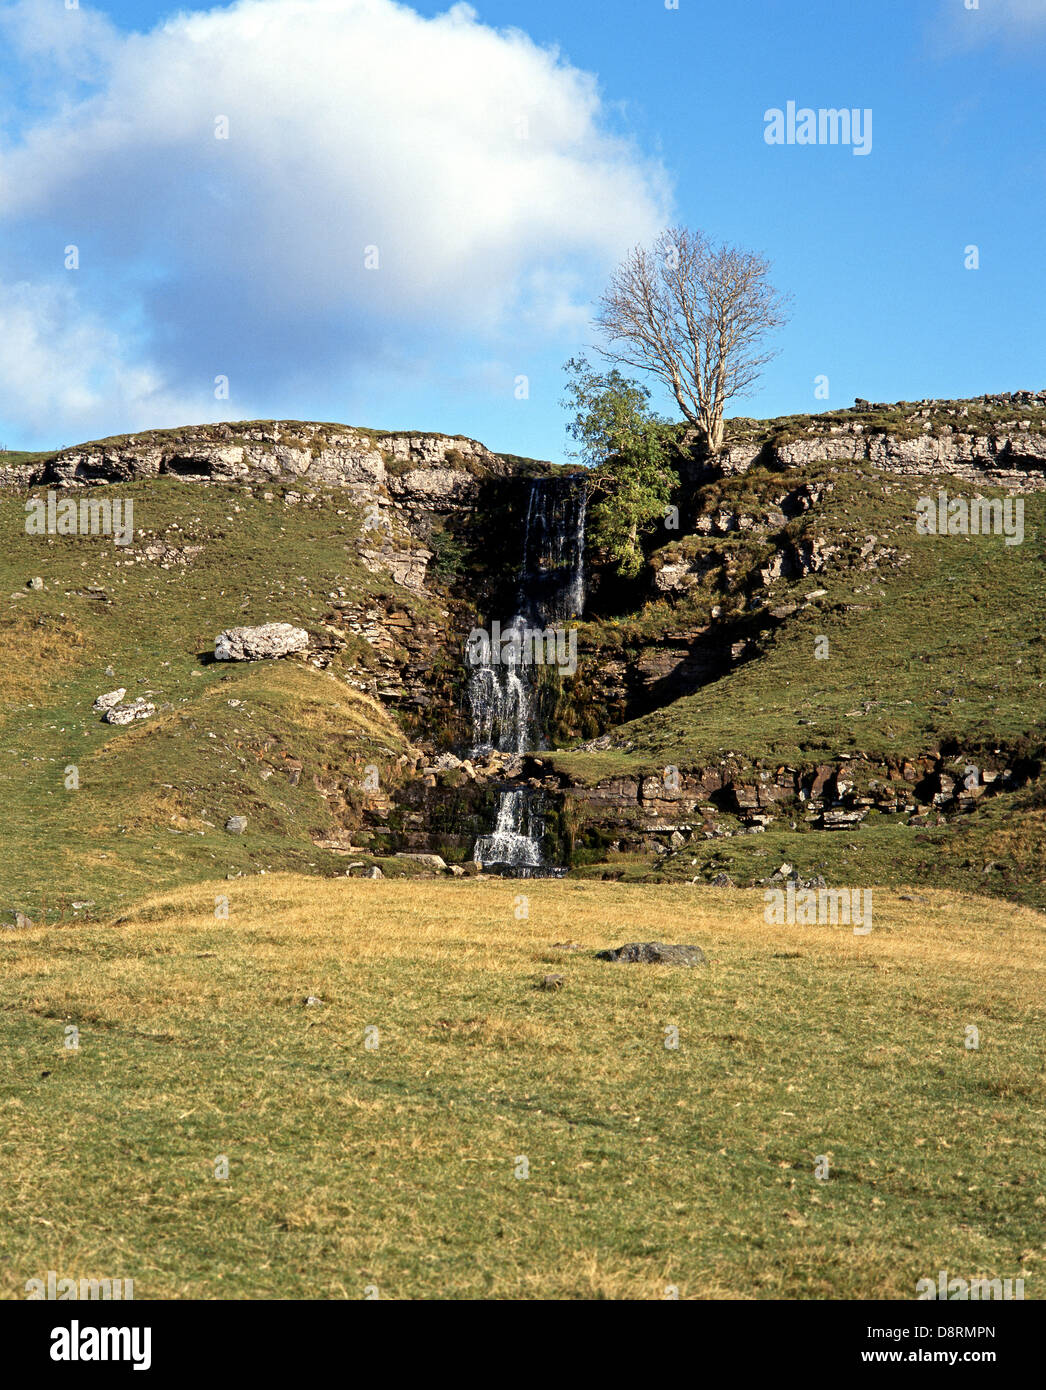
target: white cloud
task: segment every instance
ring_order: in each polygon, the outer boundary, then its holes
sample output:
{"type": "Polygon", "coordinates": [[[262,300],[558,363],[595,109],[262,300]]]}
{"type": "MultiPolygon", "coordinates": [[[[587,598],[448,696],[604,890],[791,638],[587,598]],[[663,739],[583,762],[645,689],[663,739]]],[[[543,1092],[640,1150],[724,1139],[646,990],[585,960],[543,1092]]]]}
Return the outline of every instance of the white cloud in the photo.
{"type": "Polygon", "coordinates": [[[147,427],[159,414],[189,420],[189,403],[168,395],[154,369],[127,363],[126,343],[102,321],[82,309],[70,287],[34,284],[0,284],[0,402],[6,414],[22,429],[39,434],[56,444],[71,441],[55,432],[73,430],[79,422],[93,418],[103,404],[127,421],[127,430],[147,427]]]}
{"type": "MultiPolygon", "coordinates": [[[[61,277],[60,249],[70,242],[81,247],[77,302],[100,323],[135,323],[134,334],[108,344],[122,386],[101,367],[64,392],[70,411],[80,399],[86,427],[92,386],[99,404],[123,397],[138,371],[146,401],[158,391],[191,398],[220,371],[234,375],[260,411],[268,391],[302,373],[367,371],[406,339],[420,357],[468,340],[499,354],[511,338],[533,342],[577,331],[607,271],[630,244],[651,237],[670,216],[664,171],[611,131],[596,81],[520,32],[488,29],[465,4],[431,20],[391,0],[243,0],[229,9],[179,15],[148,35],[122,35],[102,21],[81,26],[81,40],[34,4],[0,12],[25,64],[47,60],[57,46],[67,80],[48,112],[14,141],[0,137],[0,223],[24,250],[0,259],[0,279],[61,277]],[[381,270],[364,269],[364,247],[378,246],[381,270]],[[229,139],[215,139],[217,117],[228,118],[229,139]]],[[[17,406],[0,380],[0,412],[10,416],[17,406]]]]}

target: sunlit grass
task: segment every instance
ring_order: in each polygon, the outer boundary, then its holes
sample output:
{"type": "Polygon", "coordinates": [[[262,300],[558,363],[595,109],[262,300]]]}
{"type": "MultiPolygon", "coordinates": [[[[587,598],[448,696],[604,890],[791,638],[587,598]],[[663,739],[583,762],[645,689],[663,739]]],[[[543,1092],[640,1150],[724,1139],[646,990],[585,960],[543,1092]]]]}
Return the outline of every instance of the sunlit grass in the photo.
{"type": "Polygon", "coordinates": [[[394,883],[268,875],[204,884],[147,900],[116,924],[39,929],[0,936],[4,1075],[0,1179],[4,1294],[20,1298],[26,1279],[41,1275],[134,1277],[137,1297],[362,1297],[370,1284],[388,1298],[663,1298],[669,1285],[692,1297],[913,1298],[916,1280],[946,1268],[961,1275],[1022,1276],[1034,1298],[1042,1265],[1046,1078],[1042,1057],[1044,934],[1041,914],[987,900],[920,891],[918,902],[876,890],[872,935],[857,938],[847,927],[766,925],[761,892],[543,881],[394,883]],[[593,952],[635,938],[699,943],[710,963],[694,970],[605,964],[593,952]],[[546,973],[565,975],[561,992],[538,988],[546,973]],[[63,1047],[67,1025],[79,1028],[79,1051],[63,1047]],[[218,1156],[229,1157],[229,1180],[213,1177],[218,1156]],[[827,1182],[813,1172],[820,1155],[830,1163],[827,1182]]]}

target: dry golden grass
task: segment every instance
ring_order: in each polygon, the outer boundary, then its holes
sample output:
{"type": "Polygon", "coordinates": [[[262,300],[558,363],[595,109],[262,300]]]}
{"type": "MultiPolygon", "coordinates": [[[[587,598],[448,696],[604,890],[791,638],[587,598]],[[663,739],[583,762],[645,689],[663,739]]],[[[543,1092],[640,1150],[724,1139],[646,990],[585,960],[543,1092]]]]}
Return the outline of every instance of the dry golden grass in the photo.
{"type": "Polygon", "coordinates": [[[359,1297],[373,1283],[388,1297],[662,1298],[671,1285],[684,1297],[913,1298],[916,1279],[938,1272],[1024,1277],[1035,1298],[1043,1253],[1046,1082],[1041,1051],[1046,934],[1039,913],[941,893],[875,893],[874,932],[857,938],[848,927],[767,925],[761,893],[578,882],[324,880],[265,874],[150,897],[115,925],[15,932],[3,940],[5,1054],[15,1069],[4,1089],[0,1213],[21,1255],[2,1286],[9,1297],[41,1270],[135,1278],[142,1297],[359,1297]],[[697,942],[710,963],[695,970],[604,964],[593,950],[635,939],[697,942]],[[61,1047],[68,1022],[81,1029],[79,1053],[61,1047]],[[550,971],[567,978],[558,994],[537,987],[550,971]],[[230,1156],[230,1179],[213,1179],[216,1155],[230,1156]],[[979,1049],[963,1046],[968,1025],[980,1030],[979,1049]],[[829,1157],[829,1180],[815,1178],[818,1155],[829,1157]],[[679,1028],[679,1049],[665,1048],[666,1027],[679,1028]]]}
{"type": "Polygon", "coordinates": [[[3,661],[0,665],[0,722],[6,723],[28,704],[43,699],[49,690],[69,675],[70,670],[88,659],[89,653],[85,636],[75,623],[63,616],[38,618],[17,612],[0,620],[0,647],[3,651],[3,661]]]}

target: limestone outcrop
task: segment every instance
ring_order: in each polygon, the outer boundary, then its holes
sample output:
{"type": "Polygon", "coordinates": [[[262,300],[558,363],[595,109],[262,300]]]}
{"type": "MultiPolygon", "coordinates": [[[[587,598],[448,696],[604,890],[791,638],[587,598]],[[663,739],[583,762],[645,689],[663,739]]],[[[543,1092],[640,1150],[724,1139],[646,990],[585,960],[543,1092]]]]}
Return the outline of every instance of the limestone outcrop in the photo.
{"type": "Polygon", "coordinates": [[[254,626],[241,626],[227,629],[218,635],[215,642],[215,659],[223,661],[249,661],[278,658],[304,651],[309,643],[309,633],[288,623],[273,622],[254,626]]]}
{"type": "Polygon", "coordinates": [[[1033,428],[1030,420],[1008,422],[989,433],[965,432],[958,424],[935,433],[929,428],[915,437],[885,432],[871,432],[857,420],[823,429],[811,425],[808,436],[779,443],[758,441],[731,443],[717,459],[725,474],[741,474],[758,462],[776,469],[796,468],[823,461],[866,462],[881,471],[913,476],[947,475],[989,485],[1024,491],[1046,490],[1046,432],[1033,428]]]}

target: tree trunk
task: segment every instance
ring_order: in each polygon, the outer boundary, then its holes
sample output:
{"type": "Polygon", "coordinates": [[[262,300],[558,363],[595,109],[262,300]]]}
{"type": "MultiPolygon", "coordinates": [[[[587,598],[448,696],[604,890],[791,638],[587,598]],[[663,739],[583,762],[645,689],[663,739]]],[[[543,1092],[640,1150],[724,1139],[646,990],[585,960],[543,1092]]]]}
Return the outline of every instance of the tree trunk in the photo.
{"type": "Polygon", "coordinates": [[[724,433],[724,425],[721,407],[717,408],[713,407],[702,411],[699,424],[703,437],[702,441],[708,456],[712,457],[720,451],[723,445],[724,433]]]}
{"type": "Polygon", "coordinates": [[[721,415],[717,415],[713,420],[708,431],[708,450],[710,455],[715,455],[722,449],[724,437],[724,423],[721,415]]]}

